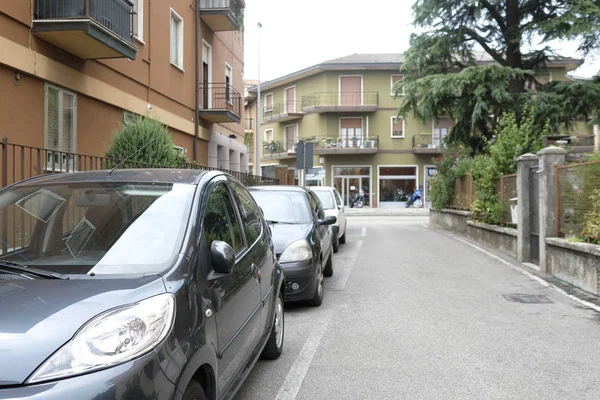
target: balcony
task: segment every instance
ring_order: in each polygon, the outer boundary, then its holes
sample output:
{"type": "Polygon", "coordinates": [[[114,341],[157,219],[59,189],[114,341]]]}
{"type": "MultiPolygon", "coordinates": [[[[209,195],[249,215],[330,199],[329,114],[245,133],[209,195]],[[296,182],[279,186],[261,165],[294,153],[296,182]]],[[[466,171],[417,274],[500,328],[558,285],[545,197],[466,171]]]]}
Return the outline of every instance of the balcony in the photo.
{"type": "Polygon", "coordinates": [[[32,31],[37,36],[83,59],[126,58],[135,59],[137,50],[133,44],[132,35],[132,27],[133,5],[129,0],[36,0],[32,31]]]}
{"type": "Polygon", "coordinates": [[[343,137],[339,135],[335,136],[314,137],[311,141],[314,143],[314,153],[319,155],[346,154],[376,154],[379,150],[379,140],[378,136],[343,137]]]}
{"type": "Polygon", "coordinates": [[[302,112],[307,113],[348,112],[348,113],[373,112],[377,110],[379,99],[378,92],[319,92],[303,96],[302,101],[302,112]]]}
{"type": "Polygon", "coordinates": [[[201,117],[213,123],[241,123],[241,111],[242,97],[240,93],[234,89],[231,85],[223,83],[201,83],[199,89],[201,93],[201,103],[199,112],[201,117]]]}
{"type": "Polygon", "coordinates": [[[271,141],[273,142],[263,144],[263,158],[268,159],[282,160],[285,159],[292,159],[296,158],[296,145],[297,141],[293,140],[283,141],[284,142],[276,141],[271,141]]]}
{"type": "Polygon", "coordinates": [[[232,31],[239,30],[240,26],[240,21],[237,19],[242,15],[242,11],[245,7],[245,4],[243,0],[200,0],[200,17],[208,26],[213,32],[222,31],[232,31]]]}
{"type": "Polygon", "coordinates": [[[425,134],[418,134],[412,137],[412,142],[413,152],[416,154],[441,154],[443,149],[443,144],[441,135],[425,134]]]}
{"type": "Polygon", "coordinates": [[[276,104],[270,108],[265,108],[263,112],[263,120],[266,122],[284,122],[302,118],[304,114],[302,111],[302,102],[290,101],[286,101],[284,102],[276,104]]]}

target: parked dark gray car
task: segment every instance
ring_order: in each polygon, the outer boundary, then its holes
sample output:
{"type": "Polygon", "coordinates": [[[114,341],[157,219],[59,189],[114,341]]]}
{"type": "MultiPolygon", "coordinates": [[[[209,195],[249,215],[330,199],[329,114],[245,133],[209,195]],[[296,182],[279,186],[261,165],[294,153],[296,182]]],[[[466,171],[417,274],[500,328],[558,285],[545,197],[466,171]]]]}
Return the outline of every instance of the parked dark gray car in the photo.
{"type": "Polygon", "coordinates": [[[232,398],[260,355],[276,359],[282,352],[284,327],[283,303],[284,275],[276,258],[270,230],[252,197],[238,181],[223,173],[186,170],[117,170],[46,175],[13,185],[0,192],[0,219],[2,254],[0,258],[0,399],[62,400],[71,399],[177,399],[194,400],[232,398]]]}
{"type": "Polygon", "coordinates": [[[287,285],[285,291],[285,301],[307,301],[309,305],[316,306],[321,305],[324,293],[323,282],[323,276],[332,276],[334,267],[333,244],[333,233],[331,227],[338,220],[333,216],[326,216],[319,199],[313,192],[301,187],[293,186],[263,186],[259,187],[249,187],[248,189],[264,212],[265,218],[272,230],[276,254],[285,271],[287,285]]]}

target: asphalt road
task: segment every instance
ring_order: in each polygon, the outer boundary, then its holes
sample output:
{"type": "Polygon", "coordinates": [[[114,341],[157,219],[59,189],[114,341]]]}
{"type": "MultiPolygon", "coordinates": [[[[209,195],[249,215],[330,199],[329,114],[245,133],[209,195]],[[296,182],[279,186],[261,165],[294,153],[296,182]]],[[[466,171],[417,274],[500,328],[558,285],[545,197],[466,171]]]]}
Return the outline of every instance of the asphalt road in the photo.
{"type": "Polygon", "coordinates": [[[348,224],[348,240],[336,256],[334,276],[326,279],[324,304],[317,308],[286,306],[284,354],[277,361],[259,361],[235,400],[298,399],[547,399],[600,399],[600,315],[473,247],[424,226],[427,217],[352,217],[348,224]],[[541,296],[545,303],[526,303],[511,301],[505,297],[516,294],[541,296]]]}

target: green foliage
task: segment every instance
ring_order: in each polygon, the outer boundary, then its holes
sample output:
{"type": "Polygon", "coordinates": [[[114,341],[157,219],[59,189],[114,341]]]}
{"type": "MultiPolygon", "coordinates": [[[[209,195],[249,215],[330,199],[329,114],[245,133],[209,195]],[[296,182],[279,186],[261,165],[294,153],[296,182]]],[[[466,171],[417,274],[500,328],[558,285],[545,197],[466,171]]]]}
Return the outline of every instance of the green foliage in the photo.
{"type": "Polygon", "coordinates": [[[597,241],[600,240],[600,189],[595,189],[589,197],[592,206],[590,211],[585,214],[583,234],[585,236],[593,239],[597,241]]]}
{"type": "Polygon", "coordinates": [[[438,171],[436,175],[430,179],[431,189],[430,194],[433,208],[440,209],[447,207],[451,202],[454,192],[454,183],[456,179],[466,175],[469,172],[472,159],[469,155],[469,150],[463,146],[457,145],[450,145],[445,148],[442,156],[434,160],[438,171]]]}
{"type": "MultiPolygon", "coordinates": [[[[563,208],[561,218],[564,218],[564,230],[575,235],[582,235],[586,237],[596,238],[600,237],[595,229],[597,226],[600,209],[599,201],[600,183],[600,162],[596,163],[572,167],[569,174],[562,175],[561,184],[560,188],[561,192],[563,208]]],[[[584,158],[584,162],[600,161],[600,157],[600,153],[593,153],[584,158]]]]}
{"type": "Polygon", "coordinates": [[[475,200],[471,207],[471,213],[473,218],[489,224],[501,224],[503,215],[503,207],[496,189],[496,180],[499,175],[498,168],[491,156],[487,155],[479,155],[473,159],[472,168],[473,184],[475,192],[475,200]]]}
{"type": "Polygon", "coordinates": [[[128,159],[128,163],[140,163],[146,166],[169,167],[181,167],[186,161],[185,157],[174,148],[174,144],[166,126],[154,119],[137,116],[133,123],[122,125],[119,130],[113,133],[113,143],[105,150],[105,157],[117,161],[128,159]]]}

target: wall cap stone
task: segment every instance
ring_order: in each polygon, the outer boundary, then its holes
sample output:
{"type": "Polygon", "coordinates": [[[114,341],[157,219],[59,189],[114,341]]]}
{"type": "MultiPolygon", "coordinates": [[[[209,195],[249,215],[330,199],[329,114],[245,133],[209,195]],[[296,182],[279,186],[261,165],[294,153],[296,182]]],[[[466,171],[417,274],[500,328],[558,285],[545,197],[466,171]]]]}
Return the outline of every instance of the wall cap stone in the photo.
{"type": "Polygon", "coordinates": [[[471,226],[507,235],[517,237],[517,229],[513,228],[503,227],[484,223],[473,221],[469,221],[466,223],[470,226],[471,226]]]}
{"type": "Polygon", "coordinates": [[[600,257],[600,245],[585,243],[573,242],[569,242],[565,239],[559,238],[546,238],[546,243],[553,246],[562,248],[591,255],[593,256],[600,257]]]}

